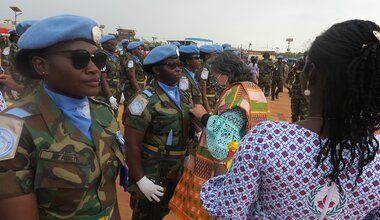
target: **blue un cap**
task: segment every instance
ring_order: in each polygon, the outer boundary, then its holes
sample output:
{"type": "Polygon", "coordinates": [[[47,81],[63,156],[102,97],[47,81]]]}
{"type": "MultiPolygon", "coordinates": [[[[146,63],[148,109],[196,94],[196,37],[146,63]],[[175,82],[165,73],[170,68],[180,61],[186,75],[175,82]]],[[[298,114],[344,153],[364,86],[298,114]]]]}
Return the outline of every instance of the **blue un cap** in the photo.
{"type": "Polygon", "coordinates": [[[217,44],[212,45],[216,48],[216,52],[219,54],[223,52],[224,50],[222,46],[217,44]]]}
{"type": "Polygon", "coordinates": [[[171,43],[171,44],[176,46],[179,47],[182,45],[178,42],[176,41],[174,42],[171,43]]]}
{"type": "Polygon", "coordinates": [[[13,34],[17,34],[17,33],[15,29],[12,29],[7,32],[11,35],[13,34]]]}
{"type": "Polygon", "coordinates": [[[129,40],[127,39],[123,39],[122,41],[121,39],[121,44],[129,43],[129,40]]]}
{"type": "Polygon", "coordinates": [[[160,62],[169,58],[176,57],[180,56],[179,55],[179,52],[177,47],[174,45],[162,45],[164,46],[159,46],[150,51],[146,57],[143,62],[144,65],[152,65],[160,62]]]}
{"type": "Polygon", "coordinates": [[[105,35],[101,37],[100,42],[102,44],[112,40],[116,40],[116,37],[112,35],[105,35]]]}
{"type": "Polygon", "coordinates": [[[127,48],[128,50],[132,50],[140,46],[141,46],[141,42],[139,41],[134,41],[130,43],[129,44],[127,48]]]}
{"type": "Polygon", "coordinates": [[[98,43],[100,39],[101,35],[101,31],[96,22],[89,18],[75,15],[60,15],[47,18],[39,21],[32,25],[20,38],[18,42],[18,47],[21,49],[38,49],[45,48],[64,41],[75,40],[79,39],[93,41],[94,43],[98,43]]]}
{"type": "Polygon", "coordinates": [[[179,52],[185,54],[199,54],[200,52],[199,48],[196,46],[190,45],[186,45],[188,46],[182,46],[179,48],[179,52]]]}
{"type": "Polygon", "coordinates": [[[22,22],[21,22],[17,24],[16,29],[17,34],[21,35],[20,36],[29,28],[38,21],[36,20],[27,20],[22,22]]]}
{"type": "Polygon", "coordinates": [[[213,53],[217,51],[215,47],[211,45],[204,45],[200,47],[200,52],[207,53],[213,53]]]}
{"type": "Polygon", "coordinates": [[[222,45],[223,49],[224,49],[228,47],[232,47],[231,44],[225,43],[222,45]]]}

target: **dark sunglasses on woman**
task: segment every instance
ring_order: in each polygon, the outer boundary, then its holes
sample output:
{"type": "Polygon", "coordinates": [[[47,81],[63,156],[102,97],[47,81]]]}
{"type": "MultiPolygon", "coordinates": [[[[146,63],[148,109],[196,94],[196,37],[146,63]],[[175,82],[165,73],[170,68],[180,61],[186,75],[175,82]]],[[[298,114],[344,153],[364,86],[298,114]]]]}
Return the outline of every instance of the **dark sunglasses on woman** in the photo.
{"type": "Polygon", "coordinates": [[[169,67],[169,68],[173,70],[177,68],[182,69],[183,67],[183,62],[177,62],[173,61],[173,62],[168,61],[168,62],[161,63],[160,65],[165,65],[169,67]]]}
{"type": "Polygon", "coordinates": [[[70,50],[56,51],[46,53],[45,55],[64,54],[70,54],[69,57],[71,60],[74,68],[79,70],[87,67],[90,61],[90,60],[96,65],[99,70],[103,69],[106,64],[107,56],[104,52],[100,51],[95,52],[94,54],[90,54],[87,50],[83,49],[78,49],[74,50],[70,50]]]}

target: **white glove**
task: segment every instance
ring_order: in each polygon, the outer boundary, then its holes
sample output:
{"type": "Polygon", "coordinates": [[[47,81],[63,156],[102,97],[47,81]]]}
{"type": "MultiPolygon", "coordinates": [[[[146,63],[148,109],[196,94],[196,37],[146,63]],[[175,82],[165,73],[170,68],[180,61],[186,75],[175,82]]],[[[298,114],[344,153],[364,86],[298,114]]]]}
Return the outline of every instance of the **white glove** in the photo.
{"type": "Polygon", "coordinates": [[[124,94],[122,93],[121,92],[121,97],[119,103],[119,104],[123,104],[125,100],[124,94]]]}
{"type": "Polygon", "coordinates": [[[115,97],[111,96],[109,99],[109,103],[110,103],[112,109],[117,110],[118,109],[118,105],[117,100],[115,97]]]}
{"type": "Polygon", "coordinates": [[[155,184],[145,176],[139,180],[136,184],[137,184],[140,190],[147,198],[151,203],[152,201],[152,197],[156,202],[160,202],[160,200],[158,197],[158,196],[162,196],[164,195],[163,190],[164,192],[164,188],[160,186],[155,184]]]}

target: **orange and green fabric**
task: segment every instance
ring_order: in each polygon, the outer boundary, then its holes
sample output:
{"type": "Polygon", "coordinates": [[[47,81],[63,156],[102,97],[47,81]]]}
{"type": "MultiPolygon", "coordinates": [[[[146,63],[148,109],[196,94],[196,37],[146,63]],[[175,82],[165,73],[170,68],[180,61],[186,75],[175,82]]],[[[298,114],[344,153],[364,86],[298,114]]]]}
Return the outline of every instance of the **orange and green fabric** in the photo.
{"type": "Polygon", "coordinates": [[[228,154],[228,143],[237,142],[253,127],[259,122],[270,119],[270,112],[268,108],[267,102],[263,93],[257,85],[251,82],[239,82],[231,85],[223,92],[218,101],[214,112],[214,116],[211,116],[203,133],[197,149],[197,153],[195,157],[191,157],[188,162],[183,175],[180,181],[177,185],[175,192],[170,202],[170,209],[181,219],[212,219],[201,205],[200,200],[200,193],[202,185],[209,179],[214,176],[215,168],[222,161],[215,158],[213,153],[208,149],[213,145],[224,145],[222,146],[213,146],[222,149],[227,149],[228,154]],[[230,133],[236,133],[221,138],[222,129],[229,129],[230,133]],[[226,127],[225,124],[231,125],[226,127]],[[239,136],[239,140],[235,139],[239,136]]]}

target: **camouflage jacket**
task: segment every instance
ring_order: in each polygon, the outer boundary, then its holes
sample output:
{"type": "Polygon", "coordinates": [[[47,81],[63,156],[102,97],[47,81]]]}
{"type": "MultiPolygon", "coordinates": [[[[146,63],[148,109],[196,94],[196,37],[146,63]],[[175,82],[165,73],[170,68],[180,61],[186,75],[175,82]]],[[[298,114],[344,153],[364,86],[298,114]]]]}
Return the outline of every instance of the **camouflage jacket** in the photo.
{"type": "MultiPolygon", "coordinates": [[[[16,141],[7,143],[14,143],[15,157],[6,159],[0,157],[0,182],[2,186],[8,186],[0,188],[0,199],[18,196],[35,192],[37,199],[40,219],[69,219],[77,217],[86,217],[93,216],[112,206],[116,201],[116,190],[115,181],[121,164],[125,164],[124,159],[124,151],[116,134],[118,130],[118,125],[108,106],[90,99],[90,108],[92,119],[91,130],[93,141],[90,140],[63,115],[40,86],[35,92],[3,112],[0,116],[0,128],[2,132],[12,130],[17,126],[21,127],[18,132],[13,132],[13,137],[16,141]]],[[[7,137],[12,141],[12,135],[7,137]]]]}
{"type": "Polygon", "coordinates": [[[198,82],[196,80],[194,76],[194,78],[190,76],[190,75],[184,68],[182,71],[182,77],[179,83],[178,82],[179,89],[187,93],[189,93],[189,95],[191,99],[193,104],[192,106],[196,104],[203,104],[202,99],[202,95],[200,90],[200,86],[198,82]]]}
{"type": "Polygon", "coordinates": [[[263,80],[270,81],[274,70],[275,68],[274,63],[270,60],[261,60],[258,62],[259,72],[259,80],[263,80]]]}
{"type": "Polygon", "coordinates": [[[16,44],[12,43],[9,46],[4,48],[1,55],[2,56],[1,59],[2,63],[0,64],[3,66],[13,66],[14,61],[16,53],[18,52],[18,48],[16,44]]]}
{"type": "Polygon", "coordinates": [[[174,103],[159,86],[157,82],[153,81],[151,85],[147,86],[144,91],[140,92],[131,99],[126,110],[125,125],[141,131],[145,133],[144,139],[141,144],[141,156],[142,166],[144,170],[144,174],[149,177],[170,178],[179,178],[178,174],[178,170],[182,164],[189,142],[189,110],[190,100],[186,93],[180,91],[181,97],[181,109],[174,103]],[[169,164],[164,173],[160,173],[160,163],[161,159],[165,159],[169,164]]]}
{"type": "Polygon", "coordinates": [[[276,62],[274,65],[274,69],[272,77],[273,80],[283,80],[285,76],[284,73],[285,75],[286,69],[286,64],[282,63],[280,63],[276,62]]]}
{"type": "Polygon", "coordinates": [[[215,90],[212,84],[211,72],[210,69],[207,64],[204,64],[199,70],[197,74],[197,79],[199,83],[200,81],[200,87],[201,89],[205,87],[206,87],[206,95],[211,109],[214,109],[217,99],[215,90]]]}
{"type": "Polygon", "coordinates": [[[136,80],[138,84],[139,84],[141,88],[143,88],[146,80],[147,75],[144,71],[142,67],[142,60],[141,62],[137,62],[130,57],[129,61],[128,59],[124,68],[125,68],[125,72],[133,72],[134,70],[136,80]]]}

